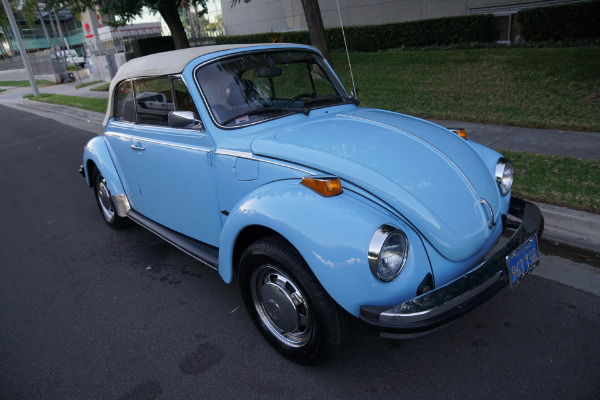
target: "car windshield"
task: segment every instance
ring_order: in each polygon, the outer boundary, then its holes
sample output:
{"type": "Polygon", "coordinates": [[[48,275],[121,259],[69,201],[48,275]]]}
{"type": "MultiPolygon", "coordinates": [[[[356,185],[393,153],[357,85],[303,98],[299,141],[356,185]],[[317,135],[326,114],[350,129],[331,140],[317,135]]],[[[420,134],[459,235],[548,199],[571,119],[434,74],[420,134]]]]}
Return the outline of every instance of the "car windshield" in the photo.
{"type": "Polygon", "coordinates": [[[321,57],[314,52],[308,51],[291,50],[289,51],[253,52],[226,58],[203,66],[196,71],[196,77],[214,119],[220,126],[235,127],[256,123],[284,115],[301,112],[307,114],[313,109],[337,104],[354,103],[355,99],[349,98],[321,57]]]}

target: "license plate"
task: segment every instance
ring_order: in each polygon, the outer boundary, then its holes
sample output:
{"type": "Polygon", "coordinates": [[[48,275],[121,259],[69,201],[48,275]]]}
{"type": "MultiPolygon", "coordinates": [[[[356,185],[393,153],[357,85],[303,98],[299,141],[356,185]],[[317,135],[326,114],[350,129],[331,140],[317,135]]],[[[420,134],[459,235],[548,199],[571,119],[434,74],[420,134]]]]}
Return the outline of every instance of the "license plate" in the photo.
{"type": "Polygon", "coordinates": [[[537,237],[533,236],[516,250],[511,255],[507,256],[507,264],[510,283],[512,288],[516,288],[521,280],[531,272],[539,263],[539,258],[537,242],[537,237]]]}

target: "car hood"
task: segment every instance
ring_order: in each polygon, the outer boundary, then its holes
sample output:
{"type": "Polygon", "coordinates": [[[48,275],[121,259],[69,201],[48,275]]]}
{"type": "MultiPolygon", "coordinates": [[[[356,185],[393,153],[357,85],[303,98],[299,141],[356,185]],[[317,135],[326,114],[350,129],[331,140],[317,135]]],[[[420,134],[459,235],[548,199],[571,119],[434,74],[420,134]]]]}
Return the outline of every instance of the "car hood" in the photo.
{"type": "Polygon", "coordinates": [[[481,250],[491,235],[489,224],[492,209],[497,223],[500,204],[499,191],[488,168],[477,152],[462,138],[437,125],[416,118],[381,110],[361,109],[353,112],[330,114],[308,118],[305,122],[282,126],[254,140],[250,146],[254,154],[280,159],[307,166],[337,176],[358,186],[378,197],[399,212],[445,257],[453,261],[461,261],[481,250]]]}

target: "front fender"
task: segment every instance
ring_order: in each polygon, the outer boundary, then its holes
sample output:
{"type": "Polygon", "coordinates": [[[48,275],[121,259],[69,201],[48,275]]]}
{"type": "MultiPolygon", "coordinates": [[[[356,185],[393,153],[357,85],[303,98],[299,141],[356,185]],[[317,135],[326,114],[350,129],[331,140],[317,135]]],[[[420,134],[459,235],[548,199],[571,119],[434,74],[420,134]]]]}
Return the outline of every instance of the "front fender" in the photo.
{"type": "Polygon", "coordinates": [[[108,185],[112,197],[113,196],[118,196],[125,195],[122,183],[117,172],[112,158],[109,152],[104,136],[98,136],[91,139],[84,148],[83,159],[83,164],[87,183],[90,187],[94,184],[90,169],[90,161],[93,162],[104,177],[108,185]]]}
{"type": "Polygon", "coordinates": [[[393,304],[398,299],[409,299],[415,297],[418,285],[431,270],[426,252],[419,236],[400,220],[368,200],[348,190],[338,196],[326,198],[299,184],[300,180],[287,180],[267,184],[250,193],[237,204],[228,217],[223,228],[219,253],[219,273],[226,282],[231,282],[233,273],[233,254],[238,237],[245,228],[251,226],[267,227],[281,235],[297,249],[323,287],[338,304],[352,314],[358,317],[361,305],[374,303],[381,304],[393,304]],[[409,238],[409,255],[403,271],[395,281],[382,283],[371,274],[368,264],[368,249],[373,234],[381,224],[389,224],[403,230],[409,238]]]}

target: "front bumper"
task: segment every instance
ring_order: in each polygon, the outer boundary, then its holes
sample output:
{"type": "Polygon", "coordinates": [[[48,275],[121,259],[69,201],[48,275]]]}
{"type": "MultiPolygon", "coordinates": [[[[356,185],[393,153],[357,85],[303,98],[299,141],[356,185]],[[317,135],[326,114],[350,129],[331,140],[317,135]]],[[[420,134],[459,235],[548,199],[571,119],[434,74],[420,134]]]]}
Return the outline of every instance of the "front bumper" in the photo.
{"type": "Polygon", "coordinates": [[[512,237],[495,253],[472,270],[453,281],[441,287],[391,308],[383,306],[361,306],[360,313],[360,318],[367,323],[376,327],[384,337],[420,336],[453,320],[470,311],[490,298],[509,283],[506,260],[509,255],[534,235],[541,239],[543,228],[543,217],[538,207],[533,204],[518,198],[511,198],[509,214],[521,220],[512,237]]]}

